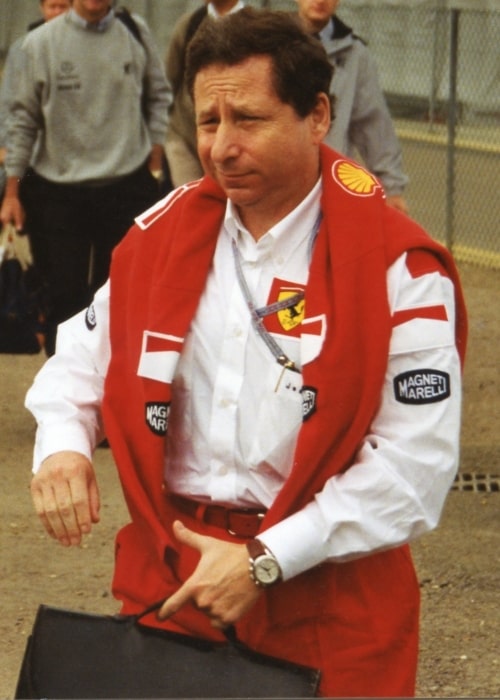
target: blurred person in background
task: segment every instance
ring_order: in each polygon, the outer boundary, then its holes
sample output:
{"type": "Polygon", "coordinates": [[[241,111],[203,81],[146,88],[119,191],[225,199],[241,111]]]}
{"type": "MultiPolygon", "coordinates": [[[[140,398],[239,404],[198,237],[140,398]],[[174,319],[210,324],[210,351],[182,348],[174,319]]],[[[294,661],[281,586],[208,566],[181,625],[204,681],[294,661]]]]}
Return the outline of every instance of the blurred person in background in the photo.
{"type": "Polygon", "coordinates": [[[335,14],[341,0],[296,0],[298,7],[298,16],[305,29],[321,41],[335,69],[330,91],[335,100],[334,117],[331,128],[325,140],[334,149],[351,157],[361,156],[362,160],[369,170],[379,178],[384,188],[388,203],[406,213],[408,208],[403,195],[408,179],[402,168],[402,154],[391,117],[379,82],[375,60],[364,42],[335,14]]]}
{"type": "Polygon", "coordinates": [[[54,353],[57,325],[88,304],[93,294],[107,278],[112,250],[132,224],[135,216],[149,207],[159,198],[159,179],[163,177],[164,149],[171,95],[158,51],[149,28],[140,16],[115,12],[110,0],[73,0],[70,10],[28,34],[22,45],[23,57],[9,119],[6,162],[7,181],[0,216],[3,223],[11,221],[20,229],[29,230],[35,264],[47,288],[48,299],[46,351],[49,356],[54,353]]]}
{"type": "Polygon", "coordinates": [[[176,187],[199,178],[204,174],[197,152],[195,116],[192,99],[185,85],[184,72],[187,46],[198,28],[207,17],[217,18],[229,13],[236,12],[244,7],[243,0],[211,0],[192,13],[187,13],[181,17],[175,26],[169,42],[166,58],[166,74],[174,92],[174,98],[171,108],[166,144],[166,151],[173,183],[176,187]]]}
{"type": "MultiPolygon", "coordinates": [[[[5,168],[7,121],[10,107],[15,91],[22,58],[21,47],[25,36],[18,38],[12,45],[9,50],[3,67],[0,88],[0,197],[2,197],[5,183],[5,168]]],[[[71,0],[40,0],[40,6],[41,18],[28,25],[28,32],[38,27],[45,22],[53,19],[69,9],[71,0]]]]}

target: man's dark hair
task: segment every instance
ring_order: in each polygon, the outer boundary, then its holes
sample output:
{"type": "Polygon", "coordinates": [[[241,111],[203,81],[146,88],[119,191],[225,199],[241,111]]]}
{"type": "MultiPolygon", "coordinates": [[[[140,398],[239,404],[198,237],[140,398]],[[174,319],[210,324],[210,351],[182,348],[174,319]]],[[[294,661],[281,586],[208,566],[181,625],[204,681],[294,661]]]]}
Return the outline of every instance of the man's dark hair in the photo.
{"type": "Polygon", "coordinates": [[[322,92],[328,95],[333,69],[320,42],[307,34],[289,13],[263,10],[247,7],[235,13],[227,14],[216,20],[208,18],[199,28],[188,47],[185,79],[192,96],[196,75],[202,69],[213,64],[236,65],[255,55],[269,56],[273,64],[273,82],[275,90],[281,101],[292,106],[300,117],[306,117],[316,105],[318,93],[322,92]]]}

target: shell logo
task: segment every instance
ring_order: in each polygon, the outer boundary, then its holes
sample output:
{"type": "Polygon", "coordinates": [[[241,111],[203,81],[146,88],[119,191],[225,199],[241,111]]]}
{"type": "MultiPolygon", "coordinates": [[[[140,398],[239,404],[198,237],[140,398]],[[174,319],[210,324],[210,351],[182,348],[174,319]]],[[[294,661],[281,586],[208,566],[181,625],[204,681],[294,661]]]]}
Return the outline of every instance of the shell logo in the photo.
{"type": "Polygon", "coordinates": [[[370,173],[362,167],[348,161],[340,160],[334,163],[332,167],[332,174],[337,183],[348,193],[360,196],[372,196],[381,186],[377,179],[370,173]]]}

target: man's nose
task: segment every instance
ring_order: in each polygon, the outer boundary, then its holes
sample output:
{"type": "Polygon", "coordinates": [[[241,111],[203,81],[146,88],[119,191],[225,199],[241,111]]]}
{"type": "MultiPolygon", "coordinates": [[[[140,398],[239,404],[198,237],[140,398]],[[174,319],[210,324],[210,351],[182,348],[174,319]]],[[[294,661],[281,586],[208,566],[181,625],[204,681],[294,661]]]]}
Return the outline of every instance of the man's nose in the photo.
{"type": "Polygon", "coordinates": [[[221,120],[217,127],[214,137],[211,149],[211,157],[214,162],[223,162],[231,158],[236,158],[240,151],[238,140],[238,130],[231,121],[221,120]]]}

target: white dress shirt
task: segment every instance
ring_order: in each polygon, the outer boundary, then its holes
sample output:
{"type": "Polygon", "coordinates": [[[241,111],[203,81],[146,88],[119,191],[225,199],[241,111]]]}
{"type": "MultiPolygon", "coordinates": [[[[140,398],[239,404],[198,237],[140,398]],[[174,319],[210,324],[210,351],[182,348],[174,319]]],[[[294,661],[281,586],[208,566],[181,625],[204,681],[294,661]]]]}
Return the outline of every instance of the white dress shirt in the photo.
{"type": "MultiPolygon", "coordinates": [[[[255,242],[228,204],[209,278],[174,376],[172,410],[169,421],[165,477],[172,490],[189,497],[235,506],[270,506],[289,472],[302,414],[300,372],[290,372],[289,381],[278,383],[282,369],[251,324],[250,314],[237,279],[230,239],[235,238],[240,252],[243,272],[257,306],[268,304],[270,288],[276,278],[297,285],[306,285],[311,243],[319,213],[320,183],[289,216],[255,242]]],[[[339,562],[404,543],[435,527],[457,468],[460,419],[460,365],[454,339],[454,295],[451,281],[437,272],[414,277],[408,271],[404,254],[388,270],[387,283],[391,312],[440,303],[446,307],[448,322],[418,318],[394,327],[380,408],[369,433],[360,445],[354,464],[343,474],[332,477],[305,508],[258,535],[279,560],[285,580],[326,560],[339,562]],[[408,409],[394,398],[393,379],[410,367],[433,368],[450,376],[451,395],[448,399],[408,409]]],[[[108,285],[97,293],[94,304],[97,325],[90,334],[84,323],[84,311],[60,326],[57,353],[42,369],[27,396],[27,405],[39,422],[35,450],[35,471],[46,456],[60,450],[75,449],[90,457],[102,435],[99,408],[109,356],[108,325],[108,285]]],[[[298,340],[278,334],[274,337],[300,368],[301,360],[298,340]]]]}

